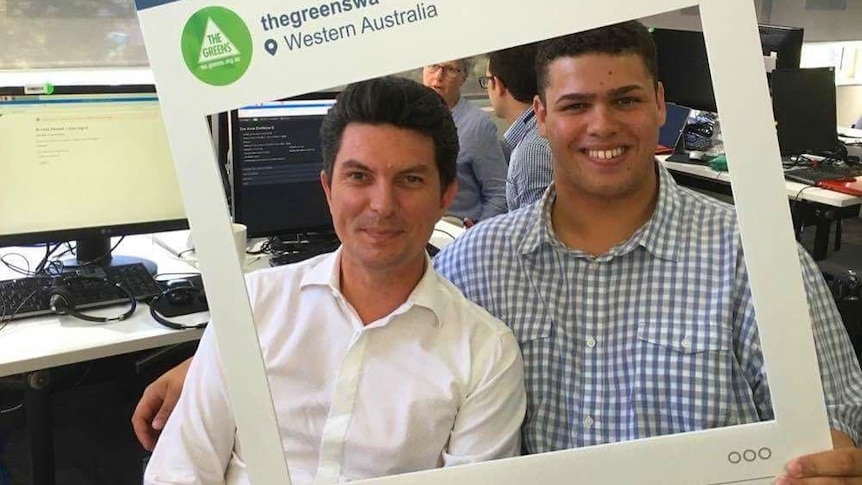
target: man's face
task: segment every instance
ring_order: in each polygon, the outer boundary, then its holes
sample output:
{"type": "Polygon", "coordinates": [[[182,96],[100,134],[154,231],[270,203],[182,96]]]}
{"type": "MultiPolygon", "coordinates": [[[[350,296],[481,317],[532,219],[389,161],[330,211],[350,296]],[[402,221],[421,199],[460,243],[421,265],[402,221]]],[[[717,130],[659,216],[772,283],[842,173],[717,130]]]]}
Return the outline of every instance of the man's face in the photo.
{"type": "Polygon", "coordinates": [[[496,116],[502,118],[504,117],[501,102],[502,89],[503,87],[498,78],[494,77],[489,68],[486,72],[485,76],[489,78],[487,90],[489,100],[496,116]]]}
{"type": "Polygon", "coordinates": [[[537,100],[534,104],[540,131],[549,141],[554,159],[555,182],[559,191],[565,191],[578,196],[608,200],[626,198],[649,193],[655,190],[654,152],[657,144],[659,129],[666,119],[663,89],[660,84],[657,89],[641,58],[634,54],[616,55],[586,54],[575,57],[562,57],[555,60],[548,67],[548,85],[545,89],[545,104],[537,100]]]}
{"type": "Polygon", "coordinates": [[[423,68],[423,84],[433,89],[442,96],[450,108],[456,104],[460,97],[460,90],[467,77],[463,64],[457,61],[450,61],[430,65],[423,68]]]}
{"type": "Polygon", "coordinates": [[[321,172],[321,181],[326,195],[336,232],[342,243],[342,266],[353,270],[378,272],[416,269],[424,264],[425,248],[436,222],[445,212],[455,195],[457,184],[453,183],[445,190],[441,189],[439,173],[435,160],[433,141],[429,136],[388,124],[378,125],[351,123],[344,129],[339,150],[335,159],[331,181],[321,172]]]}

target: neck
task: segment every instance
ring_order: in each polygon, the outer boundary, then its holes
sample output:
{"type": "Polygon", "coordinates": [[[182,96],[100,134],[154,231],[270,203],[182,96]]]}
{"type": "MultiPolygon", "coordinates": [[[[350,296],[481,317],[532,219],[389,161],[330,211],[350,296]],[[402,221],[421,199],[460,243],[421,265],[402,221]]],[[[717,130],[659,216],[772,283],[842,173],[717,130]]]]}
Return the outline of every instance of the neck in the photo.
{"type": "Polygon", "coordinates": [[[391,313],[405,302],[424,274],[425,268],[425,262],[424,257],[402,268],[394,269],[389,268],[378,271],[370,271],[358,268],[342,256],[342,260],[340,272],[340,281],[341,291],[345,298],[355,309],[363,324],[367,325],[391,313]]]}
{"type": "Polygon", "coordinates": [[[593,256],[598,257],[629,238],[652,217],[658,199],[658,176],[653,172],[653,182],[644,186],[644,190],[616,199],[597,197],[566,189],[561,185],[555,184],[557,192],[551,216],[552,224],[557,235],[564,244],[571,248],[584,251],[593,256]]]}
{"type": "Polygon", "coordinates": [[[458,103],[461,97],[460,93],[459,95],[450,100],[449,98],[445,100],[450,110],[452,110],[458,103]]]}
{"type": "Polygon", "coordinates": [[[513,100],[512,104],[506,110],[503,117],[507,124],[510,126],[526,111],[531,108],[532,104],[518,102],[520,101],[513,100]]]}

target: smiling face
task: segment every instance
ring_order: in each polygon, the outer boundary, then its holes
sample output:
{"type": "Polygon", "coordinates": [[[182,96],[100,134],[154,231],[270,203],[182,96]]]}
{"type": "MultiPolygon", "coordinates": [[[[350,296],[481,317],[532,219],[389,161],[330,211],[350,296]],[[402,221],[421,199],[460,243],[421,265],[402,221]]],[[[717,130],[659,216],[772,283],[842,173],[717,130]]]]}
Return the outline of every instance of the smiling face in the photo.
{"type": "Polygon", "coordinates": [[[543,103],[537,100],[535,105],[540,132],[549,140],[554,160],[554,178],[558,194],[604,202],[648,198],[657,190],[654,156],[659,130],[665,119],[665,101],[662,87],[656,83],[637,54],[585,54],[574,57],[560,57],[549,64],[543,103]]]}
{"type": "Polygon", "coordinates": [[[424,270],[425,248],[436,222],[445,212],[455,195],[457,184],[453,183],[444,190],[441,185],[432,138],[418,132],[385,124],[378,125],[350,123],[344,130],[334,164],[331,181],[321,172],[321,181],[326,195],[336,232],[342,243],[342,266],[345,270],[378,273],[384,271],[393,277],[424,270]]]}

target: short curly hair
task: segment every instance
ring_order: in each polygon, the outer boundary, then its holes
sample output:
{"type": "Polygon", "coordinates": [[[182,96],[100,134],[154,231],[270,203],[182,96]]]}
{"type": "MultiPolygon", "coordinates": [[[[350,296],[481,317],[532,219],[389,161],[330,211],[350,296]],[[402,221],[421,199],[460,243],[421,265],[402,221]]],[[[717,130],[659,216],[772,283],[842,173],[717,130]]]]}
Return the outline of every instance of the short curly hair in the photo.
{"type": "Polygon", "coordinates": [[[615,55],[636,54],[642,59],[647,70],[657,86],[658,76],[656,47],[653,39],[648,29],[638,21],[625,22],[550,39],[539,44],[536,60],[536,69],[539,94],[541,101],[545,102],[544,93],[548,86],[548,67],[555,60],[562,57],[575,57],[587,54],[606,54],[615,55]]]}
{"type": "Polygon", "coordinates": [[[433,90],[414,81],[398,77],[388,76],[351,84],[338,95],[335,106],[325,115],[320,132],[324,174],[331,181],[336,156],[340,148],[343,132],[350,123],[378,125],[388,124],[428,136],[433,140],[435,157],[442,188],[447,188],[456,178],[456,162],[459,150],[457,130],[449,109],[442,98],[433,90]]]}

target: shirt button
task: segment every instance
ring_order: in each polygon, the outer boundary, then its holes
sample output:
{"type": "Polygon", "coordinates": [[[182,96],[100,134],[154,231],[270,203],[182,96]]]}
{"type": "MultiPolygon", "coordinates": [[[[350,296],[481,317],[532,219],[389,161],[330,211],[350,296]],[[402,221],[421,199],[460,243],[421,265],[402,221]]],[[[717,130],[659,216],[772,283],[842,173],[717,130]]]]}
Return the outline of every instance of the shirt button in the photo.
{"type": "Polygon", "coordinates": [[[681,346],[685,349],[690,349],[692,345],[691,339],[688,337],[684,337],[681,342],[681,346]]]}
{"type": "Polygon", "coordinates": [[[594,420],[592,417],[588,416],[583,419],[583,424],[584,428],[590,428],[594,424],[594,420]]]}
{"type": "Polygon", "coordinates": [[[586,344],[588,348],[594,348],[597,342],[593,337],[588,337],[586,340],[586,344]]]}

